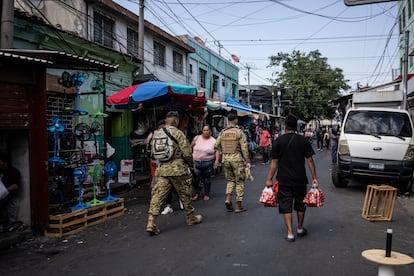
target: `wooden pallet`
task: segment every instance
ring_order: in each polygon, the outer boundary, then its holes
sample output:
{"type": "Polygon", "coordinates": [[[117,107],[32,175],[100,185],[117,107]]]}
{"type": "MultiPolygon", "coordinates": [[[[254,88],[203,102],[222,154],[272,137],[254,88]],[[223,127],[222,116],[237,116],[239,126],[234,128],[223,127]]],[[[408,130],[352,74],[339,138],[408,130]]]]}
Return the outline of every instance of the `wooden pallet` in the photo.
{"type": "Polygon", "coordinates": [[[87,226],[92,226],[106,221],[113,218],[118,217],[124,214],[125,209],[124,206],[124,200],[125,199],[121,198],[118,201],[114,202],[109,202],[105,203],[102,205],[93,206],[93,207],[87,209],[87,226]]]}
{"type": "Polygon", "coordinates": [[[56,215],[49,215],[49,225],[44,234],[48,237],[60,237],[77,233],[86,229],[87,225],[87,210],[77,210],[66,214],[56,215]]]}
{"type": "Polygon", "coordinates": [[[45,230],[44,235],[48,237],[60,237],[74,234],[84,230],[88,227],[102,223],[109,220],[123,215],[125,211],[124,203],[124,199],[120,198],[117,202],[107,202],[101,205],[91,207],[87,209],[79,210],[70,212],[70,213],[58,215],[49,215],[49,227],[45,230]]]}
{"type": "Polygon", "coordinates": [[[364,202],[362,214],[362,217],[370,221],[391,221],[395,203],[397,191],[397,188],[387,185],[368,185],[364,202]]]}

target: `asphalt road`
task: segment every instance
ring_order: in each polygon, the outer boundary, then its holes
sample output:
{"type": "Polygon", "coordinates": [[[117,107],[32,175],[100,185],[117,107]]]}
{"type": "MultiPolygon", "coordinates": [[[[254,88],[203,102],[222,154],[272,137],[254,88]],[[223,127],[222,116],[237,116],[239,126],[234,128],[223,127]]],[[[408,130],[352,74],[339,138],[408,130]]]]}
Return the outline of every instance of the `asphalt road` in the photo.
{"type": "MultiPolygon", "coordinates": [[[[198,213],[203,214],[204,220],[202,224],[193,226],[186,226],[184,212],[179,210],[175,201],[174,214],[159,217],[157,223],[161,230],[160,236],[149,237],[145,231],[148,200],[141,198],[129,198],[126,203],[127,210],[124,216],[93,226],[78,234],[63,238],[54,239],[39,237],[10,249],[0,251],[0,275],[178,275],[224,275],[228,276],[257,275],[377,275],[378,267],[361,257],[361,252],[367,249],[385,249],[387,227],[393,229],[392,250],[413,256],[414,240],[413,220],[414,216],[413,198],[399,198],[396,203],[392,222],[370,222],[360,217],[365,196],[365,187],[359,183],[351,183],[347,189],[337,189],[331,184],[329,151],[316,152],[315,159],[320,185],[325,194],[326,202],[322,208],[307,208],[305,226],[310,233],[305,237],[299,238],[293,243],[289,243],[284,240],[286,233],[283,221],[276,208],[266,208],[257,203],[270,165],[262,165],[259,159],[252,171],[255,178],[254,182],[246,181],[245,204],[249,211],[239,214],[226,212],[224,204],[225,181],[223,176],[217,176],[213,179],[211,200],[207,202],[199,201],[194,203],[198,213]]],[[[396,276],[414,276],[414,264],[396,268],[396,276]]]]}

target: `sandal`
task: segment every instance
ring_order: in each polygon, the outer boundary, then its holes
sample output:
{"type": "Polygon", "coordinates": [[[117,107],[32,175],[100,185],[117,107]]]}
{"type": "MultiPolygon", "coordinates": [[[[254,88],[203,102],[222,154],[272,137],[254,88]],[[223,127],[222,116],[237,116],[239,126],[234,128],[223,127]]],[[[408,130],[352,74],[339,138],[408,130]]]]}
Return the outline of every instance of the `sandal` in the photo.
{"type": "Polygon", "coordinates": [[[197,201],[199,198],[199,194],[195,194],[192,198],[192,201],[197,201]]]}

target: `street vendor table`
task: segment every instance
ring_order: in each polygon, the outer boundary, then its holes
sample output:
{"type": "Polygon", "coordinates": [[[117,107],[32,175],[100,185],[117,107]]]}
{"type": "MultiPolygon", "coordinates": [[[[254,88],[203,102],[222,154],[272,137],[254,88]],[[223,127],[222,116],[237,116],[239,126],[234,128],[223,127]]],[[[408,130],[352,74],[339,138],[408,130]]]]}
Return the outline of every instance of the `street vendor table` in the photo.
{"type": "Polygon", "coordinates": [[[362,256],[366,259],[374,263],[379,264],[378,276],[394,276],[395,272],[394,267],[399,266],[406,265],[414,263],[414,259],[407,255],[393,251],[391,251],[391,256],[386,258],[386,254],[385,250],[379,249],[370,249],[362,252],[362,256]]]}

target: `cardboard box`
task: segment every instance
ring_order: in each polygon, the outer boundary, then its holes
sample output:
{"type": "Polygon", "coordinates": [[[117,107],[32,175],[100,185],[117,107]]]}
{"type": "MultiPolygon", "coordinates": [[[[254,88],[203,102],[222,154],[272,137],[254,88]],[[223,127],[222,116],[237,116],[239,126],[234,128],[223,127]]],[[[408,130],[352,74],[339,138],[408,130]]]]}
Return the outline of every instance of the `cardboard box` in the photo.
{"type": "Polygon", "coordinates": [[[121,160],[120,172],[121,171],[128,171],[130,172],[134,170],[133,165],[133,160],[121,160]]]}

